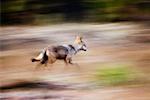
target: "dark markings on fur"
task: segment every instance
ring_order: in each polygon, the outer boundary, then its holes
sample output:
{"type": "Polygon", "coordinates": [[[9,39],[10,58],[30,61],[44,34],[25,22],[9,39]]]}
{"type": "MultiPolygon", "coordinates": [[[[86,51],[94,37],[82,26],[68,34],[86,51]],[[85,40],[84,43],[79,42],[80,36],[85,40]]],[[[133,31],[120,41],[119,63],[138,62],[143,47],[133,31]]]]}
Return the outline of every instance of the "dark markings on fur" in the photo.
{"type": "Polygon", "coordinates": [[[48,55],[47,57],[46,52],[45,50],[43,57],[41,61],[41,64],[45,64],[48,60],[48,55]]]}
{"type": "Polygon", "coordinates": [[[72,45],[68,45],[69,47],[75,51],[76,51],[75,47],[72,45]]]}

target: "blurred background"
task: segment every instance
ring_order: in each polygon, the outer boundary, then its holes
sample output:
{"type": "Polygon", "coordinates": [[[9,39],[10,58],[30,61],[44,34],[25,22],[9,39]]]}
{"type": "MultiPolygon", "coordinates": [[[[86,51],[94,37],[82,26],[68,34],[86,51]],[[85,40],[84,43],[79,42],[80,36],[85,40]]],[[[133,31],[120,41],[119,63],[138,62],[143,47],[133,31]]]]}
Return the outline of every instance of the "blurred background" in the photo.
{"type": "Polygon", "coordinates": [[[137,1],[131,0],[60,0],[49,0],[45,1],[37,0],[1,0],[1,24],[3,25],[18,24],[41,24],[46,23],[48,24],[52,23],[69,22],[97,22],[95,23],[102,22],[110,22],[131,21],[143,21],[150,20],[150,16],[149,12],[150,8],[149,9],[150,1],[148,0],[135,0],[137,1]]]}
{"type": "Polygon", "coordinates": [[[150,0],[74,0],[1,0],[1,10],[0,45],[0,99],[5,100],[30,100],[35,99],[46,100],[44,99],[53,100],[119,100],[149,100],[150,98],[150,44],[150,0]],[[58,44],[69,44],[73,43],[75,38],[78,35],[83,36],[83,40],[86,44],[88,48],[88,52],[81,52],[74,56],[73,61],[74,62],[79,64],[79,68],[76,66],[66,66],[62,61],[58,61],[52,65],[42,66],[36,69],[38,63],[32,63],[31,58],[37,56],[41,51],[45,47],[58,44]]]}

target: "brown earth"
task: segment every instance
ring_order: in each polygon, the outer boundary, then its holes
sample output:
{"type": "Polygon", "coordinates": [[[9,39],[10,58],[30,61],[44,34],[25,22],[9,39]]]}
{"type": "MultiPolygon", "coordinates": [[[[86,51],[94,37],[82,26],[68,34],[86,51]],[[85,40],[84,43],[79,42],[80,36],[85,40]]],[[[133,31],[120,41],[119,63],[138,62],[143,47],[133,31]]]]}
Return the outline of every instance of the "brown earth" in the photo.
{"type": "Polygon", "coordinates": [[[0,40],[1,38],[0,73],[0,86],[1,88],[0,99],[5,100],[33,100],[31,99],[40,100],[46,99],[55,100],[116,100],[150,100],[150,85],[149,87],[150,80],[149,76],[150,68],[150,60],[149,31],[149,27],[142,24],[126,23],[117,23],[115,24],[100,24],[102,25],[94,24],[65,24],[49,26],[25,26],[3,27],[1,29],[0,40]],[[81,52],[75,56],[73,61],[79,64],[80,68],[73,66],[66,66],[62,61],[58,61],[54,64],[46,67],[42,66],[35,70],[36,63],[32,63],[30,59],[38,54],[42,49],[48,45],[58,44],[71,43],[74,38],[77,34],[75,33],[81,34],[84,38],[88,46],[88,52],[81,52]],[[140,79],[140,85],[138,82],[131,85],[127,84],[123,86],[122,85],[116,86],[108,86],[98,85],[93,79],[94,74],[97,69],[102,68],[107,64],[121,64],[132,65],[131,69],[137,69],[142,75],[140,79]]]}

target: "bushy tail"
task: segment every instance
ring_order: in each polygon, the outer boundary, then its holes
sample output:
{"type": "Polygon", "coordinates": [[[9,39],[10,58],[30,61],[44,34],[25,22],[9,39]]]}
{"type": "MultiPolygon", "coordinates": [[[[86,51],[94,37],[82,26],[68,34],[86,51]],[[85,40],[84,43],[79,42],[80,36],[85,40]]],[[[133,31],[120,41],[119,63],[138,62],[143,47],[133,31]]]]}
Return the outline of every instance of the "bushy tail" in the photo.
{"type": "Polygon", "coordinates": [[[36,62],[41,61],[41,64],[43,64],[47,62],[48,61],[48,57],[46,53],[46,50],[43,50],[36,58],[32,58],[31,60],[32,62],[36,62]]]}

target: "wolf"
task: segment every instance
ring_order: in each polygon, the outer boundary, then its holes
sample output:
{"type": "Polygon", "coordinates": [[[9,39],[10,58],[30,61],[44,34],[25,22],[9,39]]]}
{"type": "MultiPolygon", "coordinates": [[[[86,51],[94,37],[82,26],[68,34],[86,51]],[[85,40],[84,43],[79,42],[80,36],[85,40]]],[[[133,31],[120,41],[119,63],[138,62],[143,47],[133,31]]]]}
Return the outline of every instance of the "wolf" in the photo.
{"type": "Polygon", "coordinates": [[[77,36],[74,42],[74,44],[70,44],[58,45],[51,46],[44,48],[40,54],[36,57],[31,59],[32,62],[40,62],[40,64],[44,64],[47,65],[47,63],[54,64],[52,63],[56,62],[56,60],[63,60],[67,66],[69,64],[75,64],[73,63],[72,62],[72,57],[78,53],[80,51],[87,51],[87,47],[81,36],[77,36]]]}

